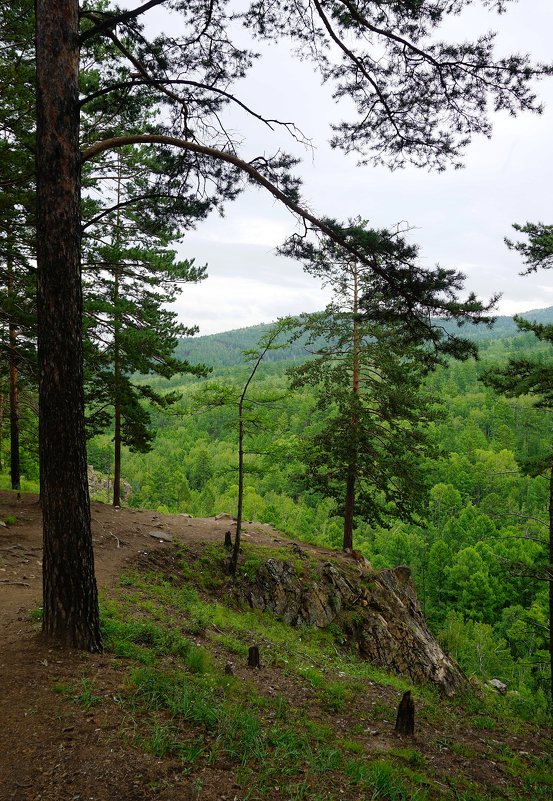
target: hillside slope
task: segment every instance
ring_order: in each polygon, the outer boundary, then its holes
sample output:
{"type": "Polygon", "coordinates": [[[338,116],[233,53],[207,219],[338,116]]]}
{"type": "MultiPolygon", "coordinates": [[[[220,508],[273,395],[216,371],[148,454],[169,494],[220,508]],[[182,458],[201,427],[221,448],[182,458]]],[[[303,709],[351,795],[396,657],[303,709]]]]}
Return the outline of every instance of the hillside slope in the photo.
{"type": "MultiPolygon", "coordinates": [[[[266,799],[318,801],[376,799],[458,799],[480,801],[549,798],[553,782],[549,732],[512,717],[509,700],[494,694],[470,695],[465,701],[440,699],[433,691],[384,674],[339,647],[339,632],[287,626],[269,614],[237,607],[221,564],[225,554],[221,542],[231,523],[228,519],[193,519],[182,515],[166,516],[135,509],[117,510],[95,503],[92,514],[97,573],[100,586],[106,653],[100,656],[61,651],[43,646],[37,638],[36,606],[40,598],[40,512],[35,497],[0,493],[0,519],[12,522],[0,528],[0,616],[3,692],[0,696],[0,799],[59,801],[82,799],[105,801],[266,799]],[[415,738],[397,738],[393,731],[396,706],[405,689],[412,688],[416,707],[415,738]],[[248,645],[260,646],[261,669],[247,668],[248,645]]],[[[267,526],[247,524],[241,573],[252,580],[266,559],[294,553],[293,543],[267,526]]]]}
{"type": "MultiPolygon", "coordinates": [[[[209,335],[181,338],[176,353],[179,358],[187,359],[194,363],[204,363],[215,368],[235,366],[244,363],[243,351],[255,348],[261,337],[267,333],[271,326],[269,323],[209,335]]],[[[483,326],[466,326],[460,329],[453,323],[439,323],[448,331],[458,333],[472,340],[480,341],[517,336],[518,330],[512,316],[496,316],[494,325],[490,328],[483,326]]],[[[267,354],[266,361],[279,361],[295,359],[305,359],[306,353],[302,339],[287,347],[267,354]]],[[[553,307],[531,310],[521,314],[522,317],[545,324],[553,322],[553,307]]]]}

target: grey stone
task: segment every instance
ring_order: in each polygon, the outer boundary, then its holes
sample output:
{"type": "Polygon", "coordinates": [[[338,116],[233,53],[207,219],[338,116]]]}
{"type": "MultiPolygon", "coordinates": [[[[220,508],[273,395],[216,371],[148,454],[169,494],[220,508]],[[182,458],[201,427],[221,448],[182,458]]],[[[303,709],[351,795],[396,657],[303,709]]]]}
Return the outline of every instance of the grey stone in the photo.
{"type": "Polygon", "coordinates": [[[149,533],[149,536],[163,542],[173,542],[173,535],[168,532],[153,531],[149,533]]]}
{"type": "Polygon", "coordinates": [[[346,638],[366,660],[418,683],[430,682],[438,686],[450,697],[467,684],[466,678],[453,659],[443,651],[429,630],[422,614],[409,568],[401,566],[392,570],[359,570],[357,565],[339,560],[307,565],[300,575],[293,564],[281,559],[269,558],[259,568],[253,581],[244,576],[237,589],[237,594],[254,608],[268,611],[291,625],[307,624],[324,629],[331,624],[340,626],[346,638]]]}

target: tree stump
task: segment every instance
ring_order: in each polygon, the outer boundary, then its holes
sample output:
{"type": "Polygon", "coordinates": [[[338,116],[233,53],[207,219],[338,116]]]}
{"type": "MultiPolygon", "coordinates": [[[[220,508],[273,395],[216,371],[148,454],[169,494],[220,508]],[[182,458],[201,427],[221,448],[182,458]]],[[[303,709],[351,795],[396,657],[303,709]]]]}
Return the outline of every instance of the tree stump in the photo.
{"type": "Polygon", "coordinates": [[[230,549],[232,548],[232,538],[230,530],[225,531],[225,537],[224,544],[225,548],[230,549]]]}
{"type": "Polygon", "coordinates": [[[411,691],[406,691],[403,696],[398,708],[395,727],[395,732],[399,734],[412,736],[414,735],[415,715],[414,702],[411,697],[411,691]]]}
{"type": "Polygon", "coordinates": [[[261,668],[260,661],[260,655],[258,646],[250,646],[248,653],[248,666],[251,668],[261,668]]]}

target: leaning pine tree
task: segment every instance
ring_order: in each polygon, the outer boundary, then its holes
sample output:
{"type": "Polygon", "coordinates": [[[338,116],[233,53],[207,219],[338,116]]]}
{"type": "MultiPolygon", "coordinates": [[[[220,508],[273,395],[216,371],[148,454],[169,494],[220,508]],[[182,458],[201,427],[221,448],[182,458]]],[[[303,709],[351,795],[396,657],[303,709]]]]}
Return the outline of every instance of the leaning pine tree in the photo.
{"type": "MultiPolygon", "coordinates": [[[[80,281],[80,183],[82,163],[123,145],[158,144],[175,154],[167,163],[186,192],[220,188],[222,198],[232,199],[249,181],[263,187],[298,216],[366,262],[365,256],[339,232],[313,215],[299,199],[299,184],[290,171],[296,159],[279,151],[277,157],[239,157],[242,140],[225,121],[225,112],[233,106],[265,125],[268,134],[276,127],[298,136],[295,127],[258,112],[240,100],[234,87],[245,78],[256,55],[233,42],[236,25],[258,38],[288,39],[334,88],[337,97],[349,97],[355,119],[334,125],[334,146],[359,153],[362,160],[399,166],[406,163],[440,169],[461,161],[462,151],[474,134],[490,134],[489,106],[512,112],[540,109],[532,90],[532,79],[552,71],[549,67],[533,66],[525,55],[495,58],[492,35],[486,34],[469,43],[443,43],[434,35],[442,22],[470,2],[417,2],[304,0],[292,6],[283,0],[269,4],[253,1],[241,15],[225,0],[150,0],[129,11],[88,7],[79,13],[78,0],[36,0],[37,136],[37,253],[39,326],[41,479],[44,517],[44,633],[65,643],[95,650],[101,647],[92,550],[86,468],[82,353],[82,299],[80,281]],[[106,136],[80,153],[79,120],[86,98],[79,98],[79,48],[99,45],[104,39],[113,42],[125,63],[124,73],[111,74],[93,91],[132,104],[140,93],[155,93],[159,106],[159,131],[106,136]],[[171,35],[147,38],[139,19],[157,5],[170,10],[171,35]]],[[[405,298],[404,315],[413,318],[408,294],[401,285],[393,285],[397,297],[405,298]]],[[[388,276],[375,265],[374,269],[385,282],[388,276]]]]}

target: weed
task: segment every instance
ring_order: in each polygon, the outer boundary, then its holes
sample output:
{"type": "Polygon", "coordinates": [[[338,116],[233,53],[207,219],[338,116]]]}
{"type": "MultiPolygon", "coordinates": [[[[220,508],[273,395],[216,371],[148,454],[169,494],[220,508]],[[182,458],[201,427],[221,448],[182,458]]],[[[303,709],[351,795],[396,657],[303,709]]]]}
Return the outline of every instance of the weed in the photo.
{"type": "Polygon", "coordinates": [[[479,715],[472,718],[472,724],[475,728],[483,730],[490,730],[492,731],[498,728],[497,724],[495,720],[488,716],[483,715],[479,715]]]}
{"type": "Polygon", "coordinates": [[[465,744],[466,743],[455,742],[451,742],[450,747],[451,751],[455,754],[467,758],[473,758],[476,752],[465,744]]]}
{"type": "Polygon", "coordinates": [[[372,785],[373,791],[371,798],[375,801],[378,799],[386,799],[386,801],[415,801],[415,799],[420,797],[418,791],[406,791],[397,775],[397,772],[392,764],[383,761],[379,761],[370,766],[368,780],[370,785],[372,785]]]}
{"type": "Polygon", "coordinates": [[[286,698],[280,695],[275,699],[274,706],[274,711],[276,720],[283,722],[289,719],[290,713],[290,705],[286,698]]]}
{"type": "Polygon", "coordinates": [[[228,634],[213,633],[210,636],[224,647],[229,653],[246,658],[248,654],[248,646],[236,637],[228,634]]]}
{"type": "Polygon", "coordinates": [[[73,691],[72,692],[72,687],[67,684],[62,682],[57,682],[59,683],[54,684],[52,689],[55,693],[60,694],[66,696],[71,696],[73,691]]]}
{"type": "Polygon", "coordinates": [[[299,667],[297,671],[301,677],[305,679],[312,687],[316,688],[320,688],[324,686],[325,682],[325,676],[319,671],[312,667],[299,667]]]}
{"type": "Polygon", "coordinates": [[[343,756],[340,750],[331,746],[322,746],[316,753],[312,763],[312,768],[316,774],[323,774],[329,772],[333,772],[341,768],[343,761],[343,756]]]}
{"type": "Polygon", "coordinates": [[[169,723],[162,723],[156,720],[153,724],[151,733],[149,737],[144,739],[139,738],[138,743],[144,750],[159,758],[175,753],[178,748],[176,740],[174,727],[169,723]]]}
{"type": "Polygon", "coordinates": [[[342,683],[338,682],[327,682],[320,690],[318,694],[322,706],[333,712],[341,712],[345,707],[347,702],[351,700],[352,694],[351,689],[342,683]]]}
{"type": "Polygon", "coordinates": [[[424,756],[418,751],[414,749],[404,748],[394,748],[389,751],[390,756],[394,756],[403,760],[413,766],[423,766],[425,762],[424,756]]]}
{"type": "Polygon", "coordinates": [[[4,520],[5,524],[9,526],[13,526],[17,524],[17,519],[14,515],[10,515],[4,518],[4,520]]]}
{"type": "Polygon", "coordinates": [[[101,696],[95,695],[92,690],[91,684],[89,679],[83,678],[80,684],[80,692],[74,696],[74,700],[84,706],[85,710],[89,711],[93,707],[101,702],[102,700],[101,696]]]}
{"type": "Polygon", "coordinates": [[[395,719],[396,713],[392,706],[386,704],[379,701],[375,701],[372,705],[372,711],[375,720],[386,720],[391,721],[395,719]]]}

